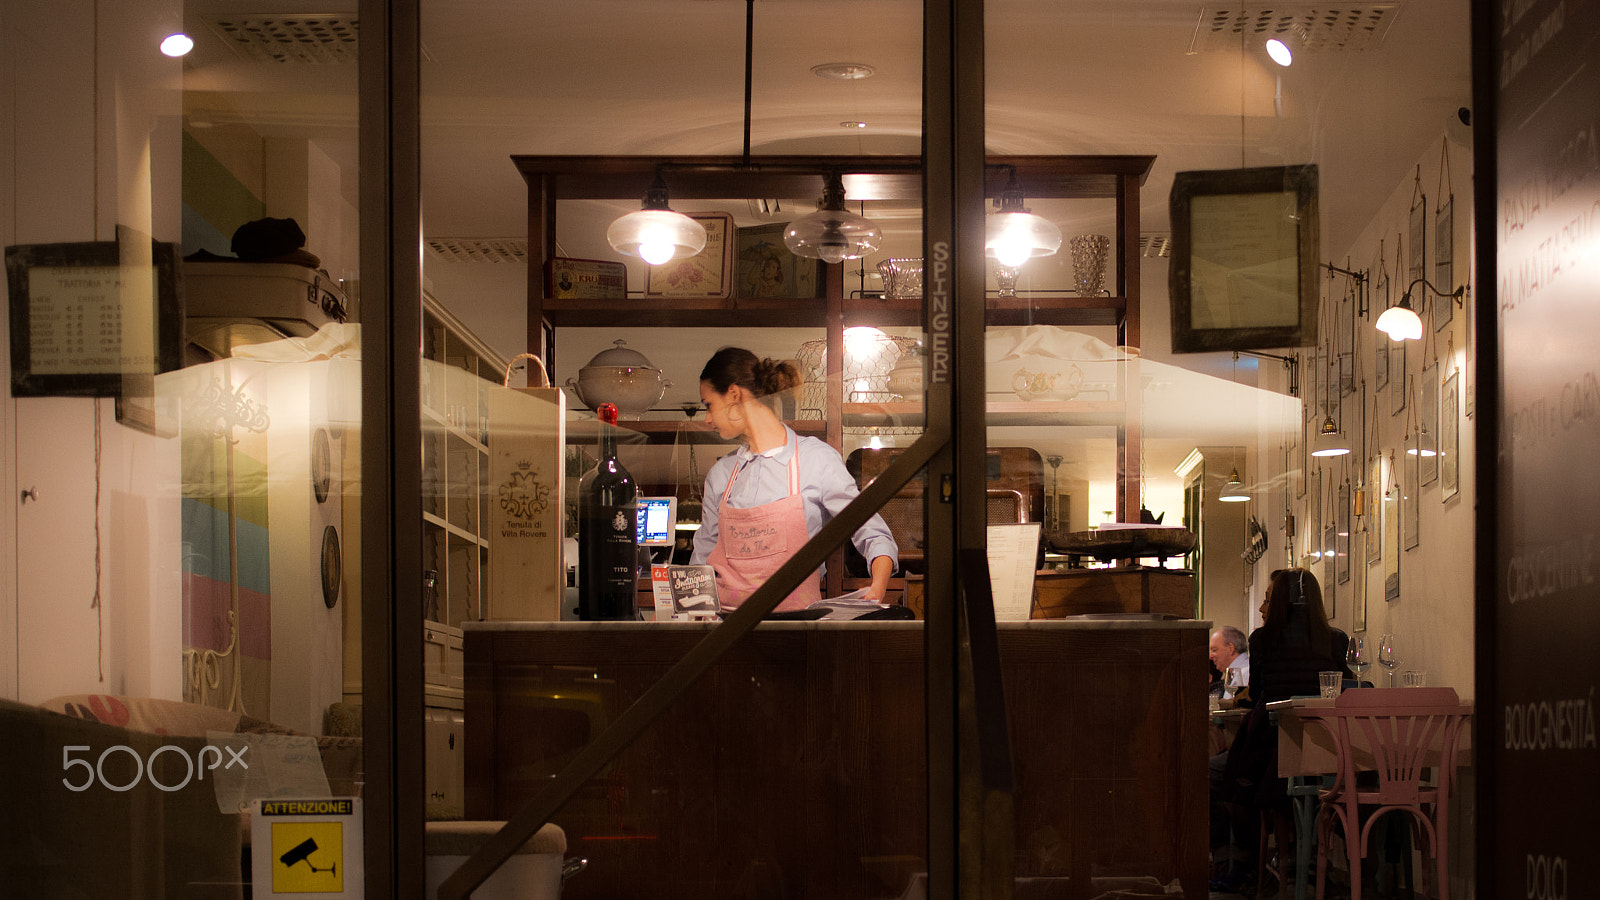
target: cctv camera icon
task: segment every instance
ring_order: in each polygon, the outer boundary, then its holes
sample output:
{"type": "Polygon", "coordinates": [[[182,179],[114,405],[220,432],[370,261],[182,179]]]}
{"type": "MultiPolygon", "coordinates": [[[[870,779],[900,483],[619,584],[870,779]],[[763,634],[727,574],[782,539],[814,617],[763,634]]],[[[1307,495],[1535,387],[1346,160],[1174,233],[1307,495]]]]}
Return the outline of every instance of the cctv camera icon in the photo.
{"type": "Polygon", "coordinates": [[[318,850],[318,846],[313,838],[308,838],[279,857],[280,861],[288,868],[304,861],[313,873],[327,872],[332,873],[336,872],[336,864],[324,869],[320,869],[310,862],[309,857],[318,850]]]}

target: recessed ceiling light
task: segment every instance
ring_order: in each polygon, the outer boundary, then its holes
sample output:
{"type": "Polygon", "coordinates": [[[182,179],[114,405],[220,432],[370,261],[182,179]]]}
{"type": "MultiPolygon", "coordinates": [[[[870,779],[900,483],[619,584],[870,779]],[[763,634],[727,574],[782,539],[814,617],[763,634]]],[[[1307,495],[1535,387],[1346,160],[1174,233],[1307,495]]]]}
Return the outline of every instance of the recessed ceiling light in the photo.
{"type": "Polygon", "coordinates": [[[844,128],[863,129],[867,127],[867,123],[863,121],[844,121],[839,124],[844,128]]]}
{"type": "Polygon", "coordinates": [[[169,57],[181,57],[192,51],[195,42],[186,34],[181,32],[175,32],[166,36],[160,43],[159,48],[162,53],[169,57]]]}
{"type": "Polygon", "coordinates": [[[836,80],[857,80],[869,77],[875,73],[874,67],[865,63],[837,62],[816,65],[812,67],[810,71],[819,77],[836,80]]]}

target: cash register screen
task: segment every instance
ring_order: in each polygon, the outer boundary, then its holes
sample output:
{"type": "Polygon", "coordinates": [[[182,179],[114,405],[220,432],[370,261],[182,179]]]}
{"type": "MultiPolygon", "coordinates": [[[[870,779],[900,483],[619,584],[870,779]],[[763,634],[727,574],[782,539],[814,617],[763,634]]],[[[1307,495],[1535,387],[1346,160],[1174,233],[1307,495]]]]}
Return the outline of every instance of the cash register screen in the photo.
{"type": "Polygon", "coordinates": [[[639,497],[637,511],[637,532],[638,544],[642,546],[671,546],[674,542],[674,532],[676,523],[677,501],[676,497],[639,497]]]}

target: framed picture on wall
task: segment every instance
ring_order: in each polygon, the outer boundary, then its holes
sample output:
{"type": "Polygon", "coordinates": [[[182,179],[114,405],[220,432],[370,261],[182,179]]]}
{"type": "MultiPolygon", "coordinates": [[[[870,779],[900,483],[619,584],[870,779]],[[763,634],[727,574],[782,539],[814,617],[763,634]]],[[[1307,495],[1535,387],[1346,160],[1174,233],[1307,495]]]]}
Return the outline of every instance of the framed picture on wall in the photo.
{"type": "Polygon", "coordinates": [[[1382,552],[1385,602],[1393,602],[1399,599],[1400,589],[1400,520],[1401,488],[1399,484],[1399,472],[1392,454],[1388,464],[1389,474],[1388,486],[1383,494],[1382,507],[1382,552]]]}
{"type": "MultiPolygon", "coordinates": [[[[1435,218],[1435,253],[1433,282],[1436,287],[1447,294],[1454,290],[1453,251],[1453,196],[1440,206],[1435,218]]],[[[1451,323],[1454,311],[1454,301],[1448,297],[1433,297],[1433,331],[1441,331],[1451,323]]]]}
{"type": "MultiPolygon", "coordinates": [[[[1367,592],[1368,572],[1366,566],[1358,566],[1350,587],[1351,625],[1353,632],[1361,632],[1367,628],[1367,592]]],[[[1366,554],[1367,532],[1351,534],[1352,554],[1362,558],[1366,554]]]]}
{"type": "Polygon", "coordinates": [[[1169,274],[1173,351],[1180,353],[1235,349],[1310,346],[1317,341],[1318,280],[1318,171],[1315,165],[1177,172],[1171,189],[1170,206],[1173,246],[1169,274]]]}
{"type": "Polygon", "coordinates": [[[1441,488],[1441,499],[1447,501],[1458,494],[1459,488],[1460,467],[1459,450],[1459,414],[1460,378],[1458,372],[1453,372],[1444,382],[1440,394],[1438,460],[1441,488]]]}
{"type": "Polygon", "coordinates": [[[735,278],[734,295],[741,299],[781,298],[786,299],[810,299],[818,297],[823,284],[821,274],[824,263],[819,259],[807,259],[794,256],[782,240],[787,223],[771,223],[737,229],[737,245],[734,264],[735,278]]]}
{"type": "MultiPolygon", "coordinates": [[[[1388,387],[1390,376],[1390,342],[1384,338],[1379,338],[1374,341],[1375,352],[1374,365],[1374,384],[1375,396],[1381,396],[1381,392],[1388,387]]],[[[1374,280],[1372,295],[1375,300],[1381,299],[1380,313],[1393,305],[1391,281],[1386,269],[1381,249],[1379,262],[1375,268],[1379,271],[1374,280]]]]}
{"type": "Polygon", "coordinates": [[[1338,585],[1336,555],[1335,547],[1337,543],[1336,526],[1330,521],[1322,531],[1320,550],[1323,564],[1321,573],[1326,614],[1330,619],[1337,614],[1338,585]]]}
{"type": "Polygon", "coordinates": [[[136,397],[153,395],[144,385],[155,375],[181,367],[183,317],[182,282],[177,273],[178,245],[160,241],[120,224],[112,241],[17,245],[4,248],[10,300],[12,396],[120,396],[131,391],[136,397]]]}
{"type": "Polygon", "coordinates": [[[1367,463],[1368,467],[1365,495],[1367,506],[1365,513],[1365,530],[1370,536],[1367,546],[1368,555],[1366,561],[1369,565],[1381,561],[1383,545],[1382,517],[1383,513],[1384,483],[1383,458],[1381,454],[1374,454],[1367,463]]]}
{"type": "Polygon", "coordinates": [[[1418,191],[1414,196],[1414,202],[1410,210],[1408,244],[1408,268],[1406,282],[1409,285],[1426,276],[1426,231],[1427,209],[1426,195],[1418,191]]]}
{"type": "Polygon", "coordinates": [[[1403,462],[1404,475],[1399,479],[1402,489],[1401,511],[1404,548],[1408,551],[1415,549],[1420,545],[1420,512],[1421,502],[1420,467],[1421,457],[1407,453],[1405,459],[1410,462],[1403,462]]]}
{"type": "Polygon", "coordinates": [[[1430,485],[1439,478],[1439,387],[1437,363],[1431,363],[1420,374],[1418,417],[1420,421],[1420,427],[1416,436],[1416,445],[1413,449],[1418,456],[1419,470],[1419,486],[1430,485]]]}
{"type": "Polygon", "coordinates": [[[1389,344],[1390,411],[1392,416],[1400,414],[1406,408],[1407,396],[1408,353],[1405,341],[1394,342],[1388,340],[1387,336],[1382,336],[1378,339],[1389,344]]]}
{"type": "Polygon", "coordinates": [[[1351,488],[1348,480],[1339,485],[1336,507],[1336,525],[1335,558],[1337,562],[1337,579],[1339,583],[1347,583],[1351,576],[1351,488]]]}
{"type": "Polygon", "coordinates": [[[645,290],[645,297],[726,300],[732,293],[733,249],[733,219],[729,213],[689,213],[690,217],[704,226],[707,236],[705,247],[695,256],[672,260],[664,264],[648,266],[645,290]]]}

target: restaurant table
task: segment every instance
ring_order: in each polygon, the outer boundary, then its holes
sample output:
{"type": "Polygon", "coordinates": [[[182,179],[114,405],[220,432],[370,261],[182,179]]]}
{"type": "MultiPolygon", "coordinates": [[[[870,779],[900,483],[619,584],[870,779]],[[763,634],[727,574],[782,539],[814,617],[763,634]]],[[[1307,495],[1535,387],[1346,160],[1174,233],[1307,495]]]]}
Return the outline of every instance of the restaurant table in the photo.
{"type": "MultiPolygon", "coordinates": [[[[1250,709],[1243,707],[1230,707],[1211,710],[1209,714],[1211,722],[1210,739],[1210,754],[1214,756],[1229,749],[1250,709]]],[[[1232,700],[1223,702],[1231,704],[1232,700]]]]}
{"type": "MultiPolygon", "coordinates": [[[[1296,836],[1296,900],[1305,900],[1308,880],[1303,875],[1308,870],[1315,829],[1319,792],[1331,782],[1331,777],[1339,768],[1339,750],[1336,731],[1331,725],[1314,724],[1307,728],[1307,719],[1314,719],[1316,710],[1332,710],[1335,706],[1335,699],[1310,696],[1271,702],[1266,707],[1278,722],[1278,775],[1289,779],[1288,792],[1291,800],[1296,836]]],[[[1373,757],[1364,735],[1357,730],[1353,736],[1353,756],[1358,769],[1369,770],[1373,767],[1373,757]]],[[[1463,729],[1458,745],[1457,766],[1470,762],[1470,729],[1463,729]]]]}

